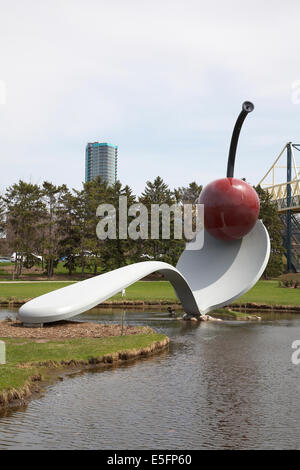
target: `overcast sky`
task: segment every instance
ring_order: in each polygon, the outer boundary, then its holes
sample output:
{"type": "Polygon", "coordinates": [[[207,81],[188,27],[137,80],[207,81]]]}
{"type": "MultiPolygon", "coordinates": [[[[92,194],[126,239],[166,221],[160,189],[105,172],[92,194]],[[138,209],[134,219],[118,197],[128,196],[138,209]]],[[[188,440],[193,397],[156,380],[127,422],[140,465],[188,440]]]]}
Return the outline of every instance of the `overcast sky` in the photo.
{"type": "Polygon", "coordinates": [[[0,79],[6,86],[6,102],[0,105],[0,190],[20,179],[37,183],[47,180],[79,188],[84,178],[84,152],[87,141],[107,141],[119,146],[118,176],[123,183],[131,185],[136,193],[141,192],[146,181],[160,174],[172,188],[196,180],[200,185],[225,175],[228,150],[233,126],[244,100],[252,100],[256,110],[247,118],[241,136],[236,165],[236,176],[245,178],[254,185],[258,182],[287,141],[300,141],[300,105],[292,102],[292,87],[300,78],[300,34],[299,29],[300,3],[296,0],[277,1],[171,0],[43,0],[0,0],[0,79]]]}

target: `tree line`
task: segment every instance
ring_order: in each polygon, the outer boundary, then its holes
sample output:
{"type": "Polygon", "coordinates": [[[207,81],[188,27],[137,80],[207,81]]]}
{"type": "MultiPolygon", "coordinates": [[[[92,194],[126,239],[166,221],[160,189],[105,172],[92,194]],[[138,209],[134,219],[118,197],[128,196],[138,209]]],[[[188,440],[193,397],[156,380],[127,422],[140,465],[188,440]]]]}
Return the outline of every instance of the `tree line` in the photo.
{"type": "MultiPolygon", "coordinates": [[[[61,259],[70,276],[79,265],[83,276],[87,270],[96,275],[132,263],[150,259],[162,261],[175,265],[185,246],[185,241],[172,238],[168,240],[160,239],[136,240],[116,238],[115,240],[98,240],[96,233],[97,219],[96,210],[100,204],[110,203],[118,210],[120,196],[126,196],[128,205],[143,203],[150,210],[152,204],[195,204],[203,187],[194,182],[188,185],[171,190],[161,177],[156,177],[153,182],[147,181],[145,188],[140,196],[136,196],[128,185],[123,186],[119,180],[112,186],[99,177],[92,181],[84,183],[81,190],[71,190],[65,185],[58,186],[46,181],[40,185],[20,181],[7,188],[4,195],[0,199],[0,237],[5,233],[9,249],[16,254],[14,273],[15,277],[21,277],[23,267],[30,268],[39,261],[42,265],[45,273],[49,278],[53,276],[55,268],[61,259]],[[33,255],[40,254],[41,262],[33,255]]],[[[282,259],[284,251],[282,244],[280,219],[268,193],[258,187],[256,187],[261,203],[260,215],[269,231],[272,245],[271,258],[264,276],[273,277],[282,273],[283,269],[282,259]]]]}

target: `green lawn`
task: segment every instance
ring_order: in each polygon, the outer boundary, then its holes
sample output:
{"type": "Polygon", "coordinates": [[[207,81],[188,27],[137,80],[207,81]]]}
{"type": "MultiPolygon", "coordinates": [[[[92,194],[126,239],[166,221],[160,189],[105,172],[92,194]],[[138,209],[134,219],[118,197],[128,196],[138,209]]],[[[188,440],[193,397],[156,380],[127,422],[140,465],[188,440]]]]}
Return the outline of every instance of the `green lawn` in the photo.
{"type": "MultiPolygon", "coordinates": [[[[0,300],[9,299],[16,299],[20,300],[32,298],[63,287],[71,284],[71,282],[56,282],[46,283],[42,281],[41,282],[23,283],[20,280],[18,283],[2,284],[0,282],[0,300]]],[[[177,300],[173,289],[170,283],[162,281],[154,281],[152,282],[140,281],[126,289],[126,300],[160,300],[173,302],[177,300]]],[[[122,299],[121,294],[112,297],[112,300],[118,300],[122,299]]]]}
{"type": "Polygon", "coordinates": [[[21,300],[28,299],[42,295],[49,292],[71,284],[71,282],[54,282],[48,283],[43,281],[39,282],[34,281],[31,283],[22,283],[22,280],[17,283],[0,284],[0,300],[14,300],[21,300]]]}
{"type": "MultiPolygon", "coordinates": [[[[60,261],[57,266],[58,267],[54,268],[54,274],[59,275],[68,275],[69,272],[67,268],[65,267],[64,266],[64,262],[62,261],[60,261]]],[[[74,271],[73,269],[73,274],[81,274],[81,270],[82,270],[81,266],[75,266],[74,271]]],[[[91,274],[93,271],[86,266],[84,272],[87,274],[91,274]]],[[[100,274],[99,272],[97,273],[100,274]]],[[[99,267],[98,270],[99,271],[99,267]]]]}
{"type": "MultiPolygon", "coordinates": [[[[177,300],[174,290],[172,286],[169,282],[165,281],[139,281],[132,285],[126,289],[126,295],[125,300],[159,301],[163,301],[176,302],[177,300]]],[[[110,300],[122,300],[121,294],[117,294],[110,300]]]]}
{"type": "Polygon", "coordinates": [[[300,305],[300,289],[284,288],[278,287],[278,281],[259,281],[255,286],[238,300],[235,302],[254,302],[268,304],[273,305],[277,304],[284,305],[300,305]]]}
{"type": "MultiPolygon", "coordinates": [[[[25,280],[30,280],[30,278],[43,277],[47,279],[46,275],[41,268],[41,265],[35,265],[32,271],[22,275],[22,279],[15,279],[21,282],[25,280]]],[[[69,270],[64,266],[64,262],[60,261],[54,269],[54,274],[64,279],[68,280],[69,276],[69,270]]],[[[11,280],[12,274],[5,270],[4,267],[11,266],[13,269],[14,263],[9,262],[0,263],[0,279],[7,280],[11,280]]],[[[81,266],[75,266],[72,274],[76,278],[81,277],[81,266]]],[[[90,269],[86,265],[84,272],[86,274],[92,274],[94,268],[90,269]]],[[[98,274],[100,274],[100,268],[98,268],[98,274]]]]}
{"type": "MultiPolygon", "coordinates": [[[[253,288],[236,302],[253,302],[269,304],[296,305],[300,305],[300,289],[280,288],[277,281],[259,281],[253,288]]],[[[125,300],[158,301],[170,302],[172,303],[177,301],[174,291],[170,283],[163,281],[140,281],[127,288],[125,300]]],[[[56,282],[52,283],[36,282],[27,284],[19,282],[14,284],[0,284],[0,299],[15,299],[22,300],[32,298],[62,287],[69,285],[71,283],[56,282]]],[[[111,300],[122,300],[121,294],[119,294],[111,298],[111,300]]]]}
{"type": "Polygon", "coordinates": [[[3,262],[5,263],[0,263],[0,278],[3,277],[7,278],[8,277],[7,275],[7,271],[4,270],[3,267],[8,266],[9,266],[13,263],[7,262],[3,262]]]}
{"type": "Polygon", "coordinates": [[[102,338],[84,338],[55,341],[49,341],[45,343],[38,343],[30,339],[16,338],[0,338],[6,343],[7,357],[7,365],[0,365],[0,394],[11,389],[20,389],[33,375],[46,372],[45,368],[38,365],[39,362],[52,361],[56,362],[67,361],[87,361],[92,358],[99,358],[105,355],[128,350],[145,348],[149,346],[154,342],[163,340],[166,336],[162,334],[148,334],[132,335],[102,338]],[[20,364],[26,364],[26,367],[20,367],[20,364]]]}

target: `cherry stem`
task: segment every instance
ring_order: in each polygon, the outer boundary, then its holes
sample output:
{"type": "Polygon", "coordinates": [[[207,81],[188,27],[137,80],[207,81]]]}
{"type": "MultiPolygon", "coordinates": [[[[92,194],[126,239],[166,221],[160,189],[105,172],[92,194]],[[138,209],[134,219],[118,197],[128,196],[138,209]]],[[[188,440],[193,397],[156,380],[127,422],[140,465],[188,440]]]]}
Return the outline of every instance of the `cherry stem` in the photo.
{"type": "Polygon", "coordinates": [[[228,159],[227,172],[227,177],[233,177],[234,173],[234,168],[236,152],[239,137],[241,128],[245,119],[248,114],[253,111],[254,107],[253,103],[249,102],[250,101],[245,101],[242,106],[242,110],[237,119],[233,132],[231,140],[228,159]]]}

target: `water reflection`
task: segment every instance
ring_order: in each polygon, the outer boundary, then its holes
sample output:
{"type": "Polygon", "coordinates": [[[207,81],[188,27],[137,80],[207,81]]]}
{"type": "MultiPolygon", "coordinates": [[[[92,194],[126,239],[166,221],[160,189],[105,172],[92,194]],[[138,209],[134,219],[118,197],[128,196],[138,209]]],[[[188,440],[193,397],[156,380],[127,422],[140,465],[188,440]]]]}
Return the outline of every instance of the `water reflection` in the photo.
{"type": "Polygon", "coordinates": [[[12,309],[0,308],[0,321],[4,320],[8,318],[12,319],[16,319],[17,315],[17,309],[12,309]]]}
{"type": "MultiPolygon", "coordinates": [[[[133,311],[125,314],[127,324],[146,324],[169,335],[172,340],[170,350],[158,356],[118,368],[108,369],[100,373],[96,372],[78,374],[50,387],[44,397],[34,401],[25,409],[7,413],[0,420],[0,449],[15,448],[85,448],[154,449],[165,448],[173,449],[230,448],[238,449],[253,448],[300,448],[300,433],[298,422],[300,418],[299,382],[300,366],[291,365],[291,341],[300,338],[300,316],[289,314],[265,314],[261,322],[233,322],[193,324],[170,319],[167,312],[148,313],[133,311]]],[[[82,320],[95,321],[119,322],[124,310],[116,310],[108,314],[102,308],[77,317],[82,320]]]]}

